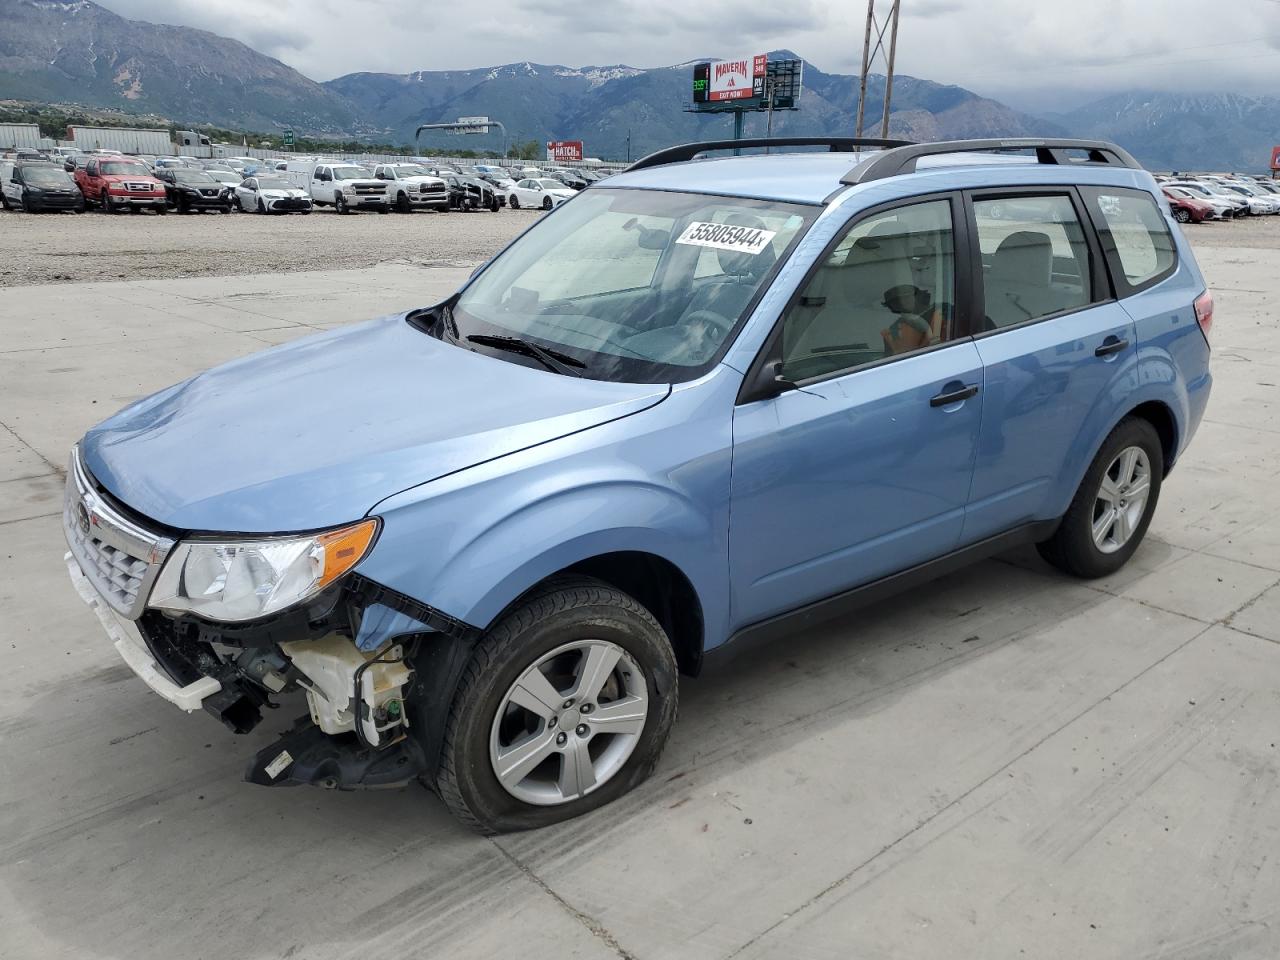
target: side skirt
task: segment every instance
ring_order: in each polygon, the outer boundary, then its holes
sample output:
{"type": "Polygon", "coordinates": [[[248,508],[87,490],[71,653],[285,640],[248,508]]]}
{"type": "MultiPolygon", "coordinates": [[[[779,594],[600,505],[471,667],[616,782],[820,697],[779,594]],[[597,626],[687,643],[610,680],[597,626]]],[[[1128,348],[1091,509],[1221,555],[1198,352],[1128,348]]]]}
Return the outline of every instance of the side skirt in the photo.
{"type": "Polygon", "coordinates": [[[722,644],[703,653],[701,673],[723,668],[743,653],[788,635],[792,635],[969,566],[981,560],[1017,547],[1044,541],[1054,534],[1060,521],[1052,520],[1027,524],[959,549],[936,559],[755,623],[738,630],[722,644]]]}

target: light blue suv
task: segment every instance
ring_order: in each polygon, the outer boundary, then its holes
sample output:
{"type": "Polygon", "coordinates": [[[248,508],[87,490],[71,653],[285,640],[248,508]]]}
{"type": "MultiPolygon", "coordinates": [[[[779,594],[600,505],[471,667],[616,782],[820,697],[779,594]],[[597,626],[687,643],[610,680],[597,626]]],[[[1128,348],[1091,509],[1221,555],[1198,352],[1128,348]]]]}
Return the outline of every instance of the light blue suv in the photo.
{"type": "Polygon", "coordinates": [[[1017,544],[1031,543],[1067,574],[1098,578],[1123,566],[1143,539],[1165,478],[1198,428],[1210,391],[1208,334],[1214,309],[1203,278],[1153,179],[1116,145],[1077,141],[978,141],[924,145],[804,138],[768,141],[773,148],[820,145],[829,151],[694,159],[732,144],[694,144],[653,155],[543,217],[442,303],[294,342],[217,368],[138,402],[88,432],[71,456],[65,516],[70,574],[129,664],[159,694],[185,710],[205,709],[242,734],[280,699],[306,699],[307,715],[250,762],[249,781],[348,788],[424,781],[466,822],[486,832],[546,825],[604,804],[638,785],[655,767],[676,715],[678,679],[753,641],[799,636],[808,625],[1017,544]]]}

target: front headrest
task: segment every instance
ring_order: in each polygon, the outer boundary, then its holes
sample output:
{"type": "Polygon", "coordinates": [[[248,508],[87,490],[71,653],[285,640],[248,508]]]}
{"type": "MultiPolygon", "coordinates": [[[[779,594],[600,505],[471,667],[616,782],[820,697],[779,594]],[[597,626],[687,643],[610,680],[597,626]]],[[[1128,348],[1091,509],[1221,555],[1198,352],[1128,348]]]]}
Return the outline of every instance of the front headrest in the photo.
{"type": "MultiPolygon", "coordinates": [[[[722,272],[726,275],[749,281],[759,280],[772,267],[776,258],[771,245],[758,253],[740,252],[716,248],[715,253],[722,272]]],[[[766,224],[760,219],[744,214],[729,214],[722,222],[729,225],[746,227],[753,229],[766,229],[766,224]]]]}
{"type": "Polygon", "coordinates": [[[992,259],[990,277],[991,281],[1017,282],[1033,286],[1049,286],[1052,276],[1053,250],[1051,238],[1047,234],[1036,231],[1020,231],[1009,235],[1000,243],[992,259]]]}

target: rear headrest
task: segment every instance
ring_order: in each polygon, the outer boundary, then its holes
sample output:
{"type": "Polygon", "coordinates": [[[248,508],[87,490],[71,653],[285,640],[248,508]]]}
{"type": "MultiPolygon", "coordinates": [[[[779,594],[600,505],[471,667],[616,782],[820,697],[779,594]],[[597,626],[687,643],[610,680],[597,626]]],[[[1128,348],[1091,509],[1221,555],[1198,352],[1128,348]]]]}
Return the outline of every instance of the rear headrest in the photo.
{"type": "Polygon", "coordinates": [[[1020,231],[1009,235],[999,245],[992,260],[990,275],[991,281],[1015,282],[1033,286],[1048,286],[1052,278],[1053,251],[1051,238],[1047,234],[1036,231],[1020,231]]]}

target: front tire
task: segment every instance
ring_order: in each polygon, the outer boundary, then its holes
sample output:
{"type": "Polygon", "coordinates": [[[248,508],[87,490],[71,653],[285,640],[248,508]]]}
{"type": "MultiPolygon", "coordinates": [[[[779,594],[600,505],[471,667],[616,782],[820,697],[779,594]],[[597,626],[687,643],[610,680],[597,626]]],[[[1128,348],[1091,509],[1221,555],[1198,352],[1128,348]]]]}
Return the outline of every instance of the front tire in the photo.
{"type": "Polygon", "coordinates": [[[342,194],[337,194],[335,198],[335,209],[338,214],[342,215],[346,215],[350,213],[350,209],[342,194]]]}
{"type": "Polygon", "coordinates": [[[1164,457],[1162,444],[1154,427],[1144,419],[1130,417],[1119,424],[1102,445],[1053,537],[1036,546],[1044,560],[1073,576],[1089,580],[1107,576],[1122,568],[1141,544],[1154,514],[1163,478],[1164,457]]]}
{"type": "Polygon", "coordinates": [[[554,580],[525,598],[480,640],[454,694],[435,788],[453,814],[470,827],[486,834],[540,827],[575,817],[615,800],[645,780],[655,767],[674,723],[678,700],[677,667],[670,641],[650,612],[632,597],[601,582],[581,577],[554,580]]]}
{"type": "Polygon", "coordinates": [[[1192,219],[1191,213],[1186,208],[1179,208],[1174,211],[1174,216],[1176,221],[1182,224],[1190,223],[1192,219]]]}
{"type": "Polygon", "coordinates": [[[518,198],[513,193],[509,201],[509,205],[511,209],[516,210],[520,208],[520,203],[518,198]]]}
{"type": "Polygon", "coordinates": [[[551,210],[553,205],[552,201],[550,197],[544,197],[542,204],[542,208],[545,212],[551,210]]]}

